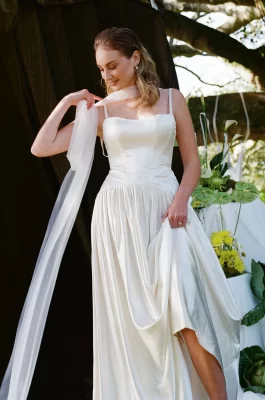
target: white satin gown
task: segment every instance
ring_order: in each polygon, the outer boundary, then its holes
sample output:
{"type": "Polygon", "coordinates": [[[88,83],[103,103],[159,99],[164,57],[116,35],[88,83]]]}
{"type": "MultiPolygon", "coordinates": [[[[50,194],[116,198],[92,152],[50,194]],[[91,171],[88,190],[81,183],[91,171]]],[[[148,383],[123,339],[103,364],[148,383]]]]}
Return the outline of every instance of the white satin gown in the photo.
{"type": "MultiPolygon", "coordinates": [[[[97,196],[92,221],[93,326],[94,348],[94,377],[93,400],[204,400],[208,398],[192,364],[183,338],[173,335],[185,328],[194,329],[201,345],[216,357],[224,371],[238,358],[240,348],[239,341],[240,314],[215,253],[192,207],[188,207],[189,222],[186,227],[172,229],[167,218],[162,224],[162,216],[172,201],[179,185],[171,169],[171,165],[176,126],[172,110],[172,93],[169,89],[169,113],[156,115],[138,120],[134,120],[117,117],[108,117],[108,111],[105,105],[106,118],[103,127],[104,140],[109,157],[110,171],[97,196]]],[[[230,395],[229,400],[234,400],[230,395]]]]}

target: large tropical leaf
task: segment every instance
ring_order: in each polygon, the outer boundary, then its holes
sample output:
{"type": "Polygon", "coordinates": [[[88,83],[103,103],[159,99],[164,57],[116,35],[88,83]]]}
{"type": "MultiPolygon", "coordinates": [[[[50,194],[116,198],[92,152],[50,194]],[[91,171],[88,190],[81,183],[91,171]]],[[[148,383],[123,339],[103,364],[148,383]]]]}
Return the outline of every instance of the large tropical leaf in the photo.
{"type": "Polygon", "coordinates": [[[216,194],[212,189],[204,187],[199,187],[195,189],[195,190],[192,194],[192,198],[195,200],[199,201],[203,207],[205,207],[209,206],[214,203],[216,198],[216,194]]]}
{"type": "Polygon", "coordinates": [[[254,260],[252,260],[251,267],[252,275],[250,284],[253,292],[256,297],[260,300],[265,300],[264,293],[265,286],[264,283],[264,271],[260,264],[258,263],[254,260]]]}
{"type": "Polygon", "coordinates": [[[230,194],[226,192],[218,192],[216,195],[215,204],[217,204],[221,205],[230,203],[232,201],[232,197],[231,194],[230,194]]]}
{"type": "Polygon", "coordinates": [[[243,182],[237,182],[235,186],[235,188],[232,194],[233,200],[239,203],[246,203],[251,202],[258,198],[259,196],[259,192],[257,188],[253,184],[245,182],[241,181],[243,182]]]}
{"type": "Polygon", "coordinates": [[[261,320],[265,315],[265,301],[261,301],[254,309],[250,311],[246,314],[244,316],[242,319],[241,324],[247,326],[251,326],[255,324],[261,320]]]}
{"type": "Polygon", "coordinates": [[[239,371],[239,377],[242,388],[246,388],[251,386],[250,379],[250,373],[257,360],[257,355],[261,355],[260,356],[265,354],[262,348],[258,346],[252,346],[250,347],[245,348],[240,352],[239,371]]]}

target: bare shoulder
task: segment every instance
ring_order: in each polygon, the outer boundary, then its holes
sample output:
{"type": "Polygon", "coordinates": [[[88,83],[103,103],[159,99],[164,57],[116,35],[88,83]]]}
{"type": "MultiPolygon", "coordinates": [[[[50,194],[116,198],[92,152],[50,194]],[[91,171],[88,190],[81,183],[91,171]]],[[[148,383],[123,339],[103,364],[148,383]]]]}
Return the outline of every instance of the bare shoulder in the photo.
{"type": "Polygon", "coordinates": [[[185,103],[186,104],[185,98],[182,93],[181,93],[179,89],[173,88],[172,89],[172,100],[173,104],[185,103]]]}
{"type": "Polygon", "coordinates": [[[182,118],[185,116],[189,115],[189,110],[187,105],[186,100],[183,94],[178,89],[172,88],[172,99],[173,113],[176,119],[181,117],[182,118]]]}

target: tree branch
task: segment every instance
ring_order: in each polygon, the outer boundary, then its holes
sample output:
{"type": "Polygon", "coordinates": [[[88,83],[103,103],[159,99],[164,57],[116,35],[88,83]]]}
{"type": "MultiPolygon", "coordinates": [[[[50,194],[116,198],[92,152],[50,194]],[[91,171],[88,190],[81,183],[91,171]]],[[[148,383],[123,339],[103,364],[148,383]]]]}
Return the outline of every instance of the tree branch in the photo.
{"type": "Polygon", "coordinates": [[[216,12],[220,12],[224,13],[229,16],[233,16],[241,12],[245,12],[249,13],[256,12],[259,18],[261,13],[259,9],[253,4],[252,6],[247,6],[237,5],[232,2],[226,2],[222,4],[209,4],[209,1],[205,0],[202,4],[197,3],[193,0],[192,2],[180,2],[176,0],[164,0],[164,5],[167,10],[177,12],[183,12],[185,11],[209,13],[216,12]]]}
{"type": "Polygon", "coordinates": [[[207,56],[207,54],[197,50],[190,46],[186,45],[170,45],[170,47],[173,59],[175,57],[181,56],[190,57],[197,55],[207,56]]]}
{"type": "Polygon", "coordinates": [[[238,80],[242,78],[239,77],[237,78],[232,81],[230,81],[222,85],[211,83],[205,81],[201,79],[199,75],[198,75],[194,72],[186,67],[178,64],[174,64],[175,66],[183,69],[189,72],[195,76],[199,81],[205,84],[212,86],[216,86],[222,88],[227,85],[231,83],[233,83],[238,80]]]}
{"type": "MultiPolygon", "coordinates": [[[[256,5],[256,0],[233,0],[232,2],[237,5],[243,5],[253,7],[257,6],[256,5]]],[[[207,0],[207,3],[212,5],[216,5],[223,4],[227,3],[227,0],[207,0]]],[[[206,0],[192,0],[192,3],[200,5],[206,3],[206,0]]],[[[172,0],[172,3],[176,3],[176,0],[172,0]]],[[[165,3],[165,0],[164,1],[165,3]]]]}
{"type": "Polygon", "coordinates": [[[196,49],[215,56],[219,56],[225,58],[231,62],[236,62],[251,70],[255,74],[259,77],[261,85],[265,88],[265,65],[263,53],[258,50],[254,50],[248,49],[242,44],[228,35],[192,20],[180,14],[175,13],[171,11],[166,11],[164,15],[165,30],[167,35],[183,41],[187,43],[196,49]]]}
{"type": "Polygon", "coordinates": [[[241,28],[241,27],[246,25],[253,20],[262,18],[262,16],[261,11],[257,8],[251,7],[239,6],[234,10],[234,14],[230,16],[226,22],[220,27],[219,26],[218,30],[225,33],[230,34],[236,31],[241,28]]]}
{"type": "Polygon", "coordinates": [[[237,6],[236,4],[229,2],[222,4],[204,4],[179,2],[175,0],[164,0],[164,3],[166,10],[175,12],[179,13],[185,11],[189,11],[199,13],[205,13],[220,12],[226,14],[229,18],[218,30],[228,34],[232,33],[244,26],[253,20],[262,18],[262,14],[260,9],[256,7],[244,6],[237,6]]]}

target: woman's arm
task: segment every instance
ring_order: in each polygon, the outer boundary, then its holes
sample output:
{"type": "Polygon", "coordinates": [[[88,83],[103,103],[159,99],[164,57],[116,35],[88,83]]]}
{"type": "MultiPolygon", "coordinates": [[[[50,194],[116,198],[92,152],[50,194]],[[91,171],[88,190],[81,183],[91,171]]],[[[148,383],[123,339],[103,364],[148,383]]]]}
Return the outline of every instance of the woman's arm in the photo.
{"type": "Polygon", "coordinates": [[[87,109],[91,108],[94,103],[95,99],[101,100],[101,98],[92,94],[86,89],[72,93],[64,97],[58,104],[47,119],[39,131],[31,148],[31,153],[38,157],[47,157],[67,151],[70,143],[74,123],[73,121],[58,131],[58,128],[63,117],[67,111],[72,105],[76,106],[79,101],[83,99],[87,101],[87,109]]]}
{"type": "Polygon", "coordinates": [[[184,167],[184,172],[182,180],[175,197],[187,202],[191,194],[196,187],[200,178],[201,170],[196,138],[192,121],[184,96],[177,89],[173,89],[172,92],[173,110],[176,121],[176,135],[184,167]]]}
{"type": "Polygon", "coordinates": [[[171,204],[166,211],[162,219],[164,221],[167,216],[172,228],[177,228],[184,227],[187,222],[187,217],[188,201],[200,178],[201,168],[198,153],[197,144],[194,132],[194,129],[189,111],[183,96],[176,88],[172,90],[173,111],[176,122],[176,136],[180,150],[181,155],[184,166],[184,174],[180,185],[171,204]]]}

